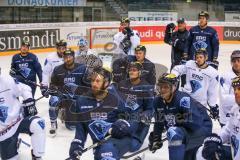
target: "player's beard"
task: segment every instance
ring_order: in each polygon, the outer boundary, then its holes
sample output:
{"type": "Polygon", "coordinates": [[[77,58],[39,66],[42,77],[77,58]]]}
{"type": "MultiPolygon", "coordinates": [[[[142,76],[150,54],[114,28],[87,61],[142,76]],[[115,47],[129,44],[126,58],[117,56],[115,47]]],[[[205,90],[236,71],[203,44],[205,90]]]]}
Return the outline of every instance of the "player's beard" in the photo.
{"type": "Polygon", "coordinates": [[[96,99],[102,99],[106,97],[108,93],[109,92],[105,89],[103,89],[103,87],[100,89],[93,89],[92,91],[95,98],[96,96],[96,99]]]}

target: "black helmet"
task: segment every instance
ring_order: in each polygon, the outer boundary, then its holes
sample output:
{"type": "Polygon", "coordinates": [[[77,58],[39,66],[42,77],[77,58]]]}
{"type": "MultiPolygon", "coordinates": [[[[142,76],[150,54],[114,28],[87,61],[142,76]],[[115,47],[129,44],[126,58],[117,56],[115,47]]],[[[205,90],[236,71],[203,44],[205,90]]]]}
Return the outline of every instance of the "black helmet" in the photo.
{"type": "Polygon", "coordinates": [[[64,40],[58,40],[60,41],[56,42],[56,47],[63,46],[63,47],[67,47],[67,42],[64,40]]]}
{"type": "Polygon", "coordinates": [[[128,65],[128,70],[129,72],[130,68],[137,68],[140,72],[143,68],[143,67],[141,63],[139,62],[130,62],[128,65]]]}
{"type": "Polygon", "coordinates": [[[158,85],[162,83],[167,83],[171,85],[173,85],[177,87],[179,82],[179,78],[174,74],[168,73],[164,73],[163,75],[159,76],[158,81],[158,85]]]}
{"type": "Polygon", "coordinates": [[[234,50],[231,55],[231,61],[235,58],[240,58],[240,50],[234,50]]]}
{"type": "Polygon", "coordinates": [[[30,42],[28,41],[23,40],[21,44],[22,46],[26,45],[26,46],[30,47],[30,42]]]}
{"type": "Polygon", "coordinates": [[[197,54],[201,54],[207,56],[208,54],[205,48],[202,48],[198,49],[195,53],[195,57],[197,54]]]}
{"type": "Polygon", "coordinates": [[[232,86],[233,88],[238,87],[240,87],[240,76],[238,76],[232,79],[232,86]]]}
{"type": "Polygon", "coordinates": [[[74,57],[75,56],[75,52],[69,48],[68,50],[67,48],[67,50],[63,52],[63,56],[65,56],[70,55],[74,57]]]}
{"type": "Polygon", "coordinates": [[[135,51],[144,51],[142,52],[146,53],[146,47],[142,45],[138,45],[135,49],[135,51]]]}
{"type": "Polygon", "coordinates": [[[202,11],[198,14],[198,18],[200,18],[200,16],[202,16],[206,17],[207,21],[209,18],[210,17],[208,12],[206,11],[202,11]]]}
{"type": "Polygon", "coordinates": [[[105,81],[109,82],[110,83],[112,79],[112,75],[111,72],[104,68],[100,67],[98,68],[94,68],[93,73],[93,74],[96,73],[94,74],[99,74],[103,76],[105,81]]]}

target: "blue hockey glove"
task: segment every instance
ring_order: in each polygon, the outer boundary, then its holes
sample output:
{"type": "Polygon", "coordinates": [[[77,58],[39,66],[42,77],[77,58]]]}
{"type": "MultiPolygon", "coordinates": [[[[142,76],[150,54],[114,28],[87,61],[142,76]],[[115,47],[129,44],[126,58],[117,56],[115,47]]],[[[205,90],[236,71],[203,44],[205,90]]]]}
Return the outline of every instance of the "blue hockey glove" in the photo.
{"type": "Polygon", "coordinates": [[[38,113],[35,105],[35,100],[33,98],[29,98],[25,100],[24,100],[22,104],[23,105],[24,115],[25,117],[29,116],[33,116],[37,114],[38,113]]]}
{"type": "Polygon", "coordinates": [[[118,120],[112,124],[111,133],[112,137],[116,138],[120,138],[119,139],[124,137],[125,136],[131,135],[130,134],[130,125],[126,120],[120,119],[118,120]]]}
{"type": "Polygon", "coordinates": [[[149,150],[153,152],[151,153],[155,153],[156,151],[157,150],[161,148],[162,148],[163,144],[162,141],[161,136],[154,134],[154,132],[151,132],[149,136],[149,143],[148,147],[149,145],[149,150]]]}
{"type": "Polygon", "coordinates": [[[213,133],[212,135],[207,137],[206,139],[205,137],[202,153],[203,158],[208,159],[212,159],[210,160],[217,159],[216,155],[222,153],[222,141],[221,139],[217,134],[213,133]]]}
{"type": "Polygon", "coordinates": [[[71,160],[79,160],[83,152],[83,145],[81,141],[77,139],[74,139],[71,144],[70,151],[69,149],[69,154],[71,158],[71,160]]]}
{"type": "Polygon", "coordinates": [[[42,95],[46,97],[47,99],[49,96],[49,90],[48,86],[42,85],[41,84],[40,88],[42,95]]]}
{"type": "Polygon", "coordinates": [[[216,105],[211,107],[210,105],[210,115],[214,120],[215,118],[215,120],[219,118],[219,107],[216,103],[216,105]]]}

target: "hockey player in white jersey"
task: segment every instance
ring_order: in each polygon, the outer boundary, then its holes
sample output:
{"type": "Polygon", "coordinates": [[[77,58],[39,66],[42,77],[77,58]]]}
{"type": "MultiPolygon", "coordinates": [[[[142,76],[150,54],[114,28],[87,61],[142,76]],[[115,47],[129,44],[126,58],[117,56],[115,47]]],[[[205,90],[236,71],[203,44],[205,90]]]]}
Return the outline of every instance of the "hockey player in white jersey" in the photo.
{"type": "Polygon", "coordinates": [[[234,50],[231,55],[231,59],[232,69],[229,71],[223,74],[222,75],[220,79],[220,91],[221,89],[220,95],[220,99],[219,118],[221,125],[222,126],[226,124],[229,118],[230,117],[229,112],[235,103],[234,98],[234,94],[233,89],[231,84],[233,78],[240,75],[240,50],[234,50]]]}
{"type": "Polygon", "coordinates": [[[88,41],[84,38],[81,37],[79,40],[77,45],[79,48],[78,52],[75,53],[75,57],[82,55],[89,55],[93,54],[93,55],[97,56],[97,53],[93,51],[93,50],[88,47],[88,41]]]}
{"type": "Polygon", "coordinates": [[[67,46],[67,42],[63,40],[59,40],[56,44],[56,47],[57,51],[58,52],[49,54],[44,63],[42,81],[41,89],[42,95],[44,95],[48,97],[47,92],[50,82],[51,75],[55,67],[59,65],[63,64],[63,54],[65,50],[66,52],[67,46]]]}
{"type": "Polygon", "coordinates": [[[130,28],[130,20],[127,18],[125,18],[121,20],[120,25],[120,32],[119,32],[115,35],[114,36],[113,40],[117,47],[115,51],[114,52],[118,54],[124,54],[124,53],[128,55],[134,55],[135,51],[135,49],[139,44],[140,46],[140,38],[139,34],[136,30],[132,30],[132,28],[130,28]]]}
{"type": "Polygon", "coordinates": [[[206,50],[202,49],[196,51],[195,56],[195,62],[194,60],[190,60],[184,65],[178,65],[173,68],[171,72],[174,74],[178,76],[185,74],[186,74],[186,83],[183,89],[183,91],[188,93],[193,98],[205,106],[209,105],[210,107],[211,116],[216,120],[219,116],[219,112],[217,103],[218,91],[218,74],[217,70],[210,66],[206,63],[207,59],[207,54],[206,50]]]}
{"type": "Polygon", "coordinates": [[[221,130],[219,134],[214,133],[210,136],[205,139],[204,142],[203,146],[198,150],[197,156],[197,160],[228,160],[239,160],[240,158],[240,105],[240,76],[236,77],[232,80],[232,86],[234,90],[234,93],[235,103],[232,108],[229,115],[230,115],[229,119],[227,123],[221,130]],[[225,143],[229,143],[230,141],[230,146],[228,145],[222,145],[225,143]]]}
{"type": "Polygon", "coordinates": [[[35,105],[35,101],[32,97],[32,93],[30,87],[22,83],[20,83],[15,79],[9,76],[5,76],[0,75],[0,152],[0,156],[2,160],[17,160],[18,158],[17,145],[18,141],[18,137],[20,133],[25,133],[31,135],[32,151],[32,160],[40,160],[44,153],[45,149],[45,124],[44,120],[37,116],[36,117],[37,111],[35,105]],[[23,98],[22,104],[20,104],[19,97],[23,98]]]}

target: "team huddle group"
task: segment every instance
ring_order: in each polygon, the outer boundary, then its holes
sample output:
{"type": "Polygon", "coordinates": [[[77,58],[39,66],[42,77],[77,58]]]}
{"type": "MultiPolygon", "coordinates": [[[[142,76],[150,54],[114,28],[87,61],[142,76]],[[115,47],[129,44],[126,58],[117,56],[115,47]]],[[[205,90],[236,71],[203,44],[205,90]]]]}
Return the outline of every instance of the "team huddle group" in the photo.
{"type": "Polygon", "coordinates": [[[240,50],[233,51],[230,58],[232,67],[230,71],[222,75],[218,73],[218,60],[219,43],[217,32],[207,24],[210,15],[203,10],[198,16],[199,24],[187,31],[185,19],[180,17],[177,22],[178,28],[175,32],[175,24],[171,23],[166,26],[164,42],[172,46],[171,63],[170,73],[164,73],[156,78],[155,65],[146,58],[147,51],[145,46],[140,45],[140,38],[137,31],[131,29],[129,19],[122,19],[120,25],[120,31],[115,35],[113,40],[116,45],[112,62],[111,68],[104,67],[104,59],[87,47],[88,43],[86,39],[82,38],[78,41],[79,50],[76,52],[67,47],[67,41],[59,40],[56,44],[56,53],[52,53],[46,58],[43,69],[35,54],[29,52],[30,42],[23,41],[19,54],[13,56],[9,76],[0,75],[0,154],[2,160],[18,160],[18,150],[22,140],[18,138],[20,133],[30,134],[32,147],[31,154],[33,160],[42,160],[45,151],[46,131],[45,120],[39,116],[35,102],[44,98],[49,98],[49,112],[50,124],[49,135],[53,138],[58,135],[58,118],[64,123],[67,129],[75,133],[69,149],[69,155],[65,155],[68,160],[79,160],[88,149],[85,143],[89,134],[94,145],[93,152],[95,160],[120,160],[127,153],[136,152],[142,147],[144,140],[148,138],[148,148],[153,154],[162,147],[164,140],[168,141],[169,160],[240,160],[240,136],[239,132],[240,122],[240,76],[240,50]],[[213,119],[218,121],[222,128],[219,133],[213,133],[213,119]],[[34,99],[37,86],[41,89],[42,97],[34,99]],[[152,124],[154,125],[153,130],[149,131],[152,124]]]}

